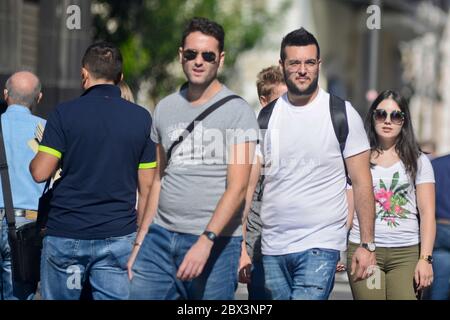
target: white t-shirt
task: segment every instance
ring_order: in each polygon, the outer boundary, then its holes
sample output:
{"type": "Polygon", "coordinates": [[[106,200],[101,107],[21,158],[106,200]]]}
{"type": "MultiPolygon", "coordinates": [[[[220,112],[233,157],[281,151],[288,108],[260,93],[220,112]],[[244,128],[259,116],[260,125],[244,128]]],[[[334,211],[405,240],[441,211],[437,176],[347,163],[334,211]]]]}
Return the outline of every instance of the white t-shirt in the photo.
{"type": "MultiPolygon", "coordinates": [[[[400,247],[416,245],[420,242],[418,218],[415,189],[414,183],[407,173],[402,162],[399,161],[387,168],[376,165],[371,170],[373,181],[376,210],[375,235],[375,245],[382,247],[400,247]]],[[[418,160],[418,169],[415,181],[416,185],[435,182],[434,175],[431,163],[426,155],[422,154],[418,160]]],[[[356,214],[353,220],[353,226],[348,240],[355,243],[360,243],[360,232],[358,220],[356,214]]]]}
{"type": "MultiPolygon", "coordinates": [[[[339,250],[346,250],[346,225],[347,210],[345,170],[338,141],[333,128],[329,107],[329,94],[320,88],[318,94],[314,100],[305,106],[297,107],[290,104],[285,93],[276,103],[264,139],[264,145],[261,150],[266,166],[261,216],[263,225],[262,236],[262,252],[266,255],[278,255],[299,252],[316,247],[339,250]]],[[[346,108],[349,127],[349,132],[344,153],[345,158],[364,152],[370,148],[361,118],[351,104],[346,101],[346,108]]]]}

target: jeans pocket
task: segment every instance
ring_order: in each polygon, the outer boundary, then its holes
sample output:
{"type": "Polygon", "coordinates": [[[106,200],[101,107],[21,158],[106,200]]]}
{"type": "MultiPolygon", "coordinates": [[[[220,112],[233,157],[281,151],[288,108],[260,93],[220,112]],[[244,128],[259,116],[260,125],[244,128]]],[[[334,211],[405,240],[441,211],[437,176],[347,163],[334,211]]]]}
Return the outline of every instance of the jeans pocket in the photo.
{"type": "Polygon", "coordinates": [[[77,255],[80,248],[80,240],[76,239],[70,239],[48,236],[46,236],[43,241],[43,250],[42,257],[48,262],[58,269],[63,270],[67,270],[71,266],[78,263],[77,255]]]}
{"type": "Polygon", "coordinates": [[[113,265],[121,269],[126,270],[127,268],[127,263],[131,253],[136,236],[136,231],[128,235],[119,237],[113,237],[106,239],[107,246],[109,255],[112,257],[113,265]]]}

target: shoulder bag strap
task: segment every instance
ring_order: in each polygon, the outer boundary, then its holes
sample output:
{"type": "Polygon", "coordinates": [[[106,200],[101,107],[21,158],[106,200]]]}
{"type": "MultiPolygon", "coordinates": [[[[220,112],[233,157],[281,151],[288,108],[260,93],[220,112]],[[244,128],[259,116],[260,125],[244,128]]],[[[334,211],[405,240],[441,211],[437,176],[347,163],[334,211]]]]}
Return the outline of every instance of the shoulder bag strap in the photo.
{"type": "Polygon", "coordinates": [[[9,237],[15,239],[16,235],[16,224],[14,210],[11,188],[9,175],[5,148],[3,131],[0,116],[0,170],[2,187],[5,213],[8,225],[8,231],[9,237]]]}
{"type": "Polygon", "coordinates": [[[206,118],[211,113],[216,110],[227,102],[233,99],[242,98],[237,95],[232,95],[225,97],[218,101],[213,104],[204,111],[194,119],[177,139],[173,143],[170,147],[167,153],[167,165],[171,158],[174,148],[182,142],[195,128],[196,124],[206,118]]]}

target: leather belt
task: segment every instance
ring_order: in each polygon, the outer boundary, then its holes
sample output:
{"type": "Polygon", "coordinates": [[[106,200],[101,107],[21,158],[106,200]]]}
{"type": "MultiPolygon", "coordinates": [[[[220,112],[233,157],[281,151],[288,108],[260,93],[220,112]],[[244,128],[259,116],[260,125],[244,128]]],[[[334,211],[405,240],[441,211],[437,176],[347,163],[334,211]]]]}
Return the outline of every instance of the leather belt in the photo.
{"type": "MultiPolygon", "coordinates": [[[[33,210],[18,209],[14,209],[14,213],[16,217],[27,217],[27,218],[31,217],[31,219],[35,218],[37,215],[37,211],[33,210]]],[[[5,211],[4,209],[0,209],[1,215],[6,215],[5,211]]]]}

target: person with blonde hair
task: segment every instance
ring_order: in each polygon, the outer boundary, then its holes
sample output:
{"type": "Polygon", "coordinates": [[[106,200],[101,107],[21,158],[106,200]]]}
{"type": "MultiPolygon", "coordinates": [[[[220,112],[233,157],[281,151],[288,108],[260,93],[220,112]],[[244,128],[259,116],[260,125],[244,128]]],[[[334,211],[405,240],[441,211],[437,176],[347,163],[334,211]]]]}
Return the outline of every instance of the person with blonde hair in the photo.
{"type": "Polygon", "coordinates": [[[133,103],[135,103],[134,95],[133,94],[130,87],[129,86],[124,80],[121,80],[118,85],[120,89],[122,98],[133,103]]]}

